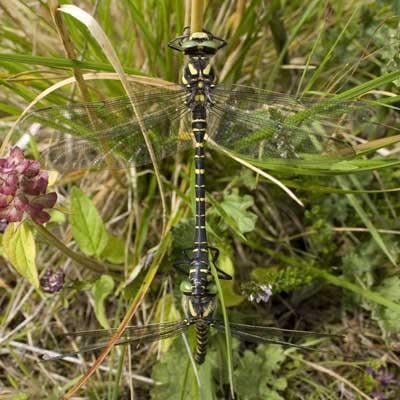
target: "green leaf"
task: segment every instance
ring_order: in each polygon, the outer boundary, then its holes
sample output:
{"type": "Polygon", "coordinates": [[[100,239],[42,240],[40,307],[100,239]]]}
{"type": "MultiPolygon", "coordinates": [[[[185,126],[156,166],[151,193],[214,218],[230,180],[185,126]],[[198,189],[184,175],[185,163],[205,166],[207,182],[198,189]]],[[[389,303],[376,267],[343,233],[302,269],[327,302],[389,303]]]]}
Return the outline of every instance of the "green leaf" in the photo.
{"type": "MultiPolygon", "coordinates": [[[[114,68],[110,65],[105,63],[85,61],[73,60],[57,57],[46,57],[34,55],[20,54],[12,54],[9,53],[5,54],[0,54],[0,62],[7,62],[23,64],[38,65],[55,68],[70,68],[75,67],[87,69],[103,71],[114,72],[114,68]]],[[[133,74],[143,75],[143,73],[139,70],[127,67],[125,67],[124,71],[133,74]]]]}
{"type": "Polygon", "coordinates": [[[65,222],[66,218],[65,219],[65,214],[58,210],[54,209],[51,209],[47,211],[50,215],[50,222],[52,222],[60,224],[65,222]]]}
{"type": "Polygon", "coordinates": [[[108,235],[101,217],[95,206],[94,206],[89,198],[77,187],[73,187],[71,193],[71,212],[70,221],[72,234],[81,251],[88,256],[100,256],[107,245],[108,239],[108,235]]]}
{"type": "Polygon", "coordinates": [[[239,178],[242,183],[250,190],[255,190],[258,182],[257,177],[252,170],[246,168],[241,171],[239,178]]]}
{"type": "Polygon", "coordinates": [[[233,280],[221,280],[221,285],[225,302],[226,307],[231,307],[236,306],[243,302],[246,296],[238,295],[234,290],[234,268],[231,258],[225,254],[219,256],[218,261],[218,268],[219,268],[228,274],[233,277],[233,280]]]}
{"type": "Polygon", "coordinates": [[[100,324],[104,329],[109,329],[110,327],[106,314],[105,309],[105,301],[108,295],[113,291],[114,287],[114,281],[112,277],[108,275],[103,275],[98,279],[97,279],[93,286],[92,291],[94,299],[94,309],[96,317],[100,324]]]}
{"type": "Polygon", "coordinates": [[[120,264],[124,263],[125,257],[125,246],[123,242],[119,238],[112,235],[108,235],[108,242],[101,255],[101,258],[106,260],[114,264],[120,264]]]}
{"type": "Polygon", "coordinates": [[[15,228],[15,224],[9,224],[3,236],[3,251],[5,256],[19,274],[28,280],[35,288],[39,288],[39,282],[35,259],[36,257],[36,246],[32,232],[26,223],[22,223],[15,228]]]}
{"type": "MultiPolygon", "coordinates": [[[[158,323],[163,322],[175,321],[180,319],[180,315],[176,307],[176,299],[169,293],[162,297],[156,308],[154,321],[158,323]]],[[[166,339],[162,340],[160,344],[160,348],[163,353],[166,353],[170,347],[173,341],[172,337],[171,339],[166,339]]]]}
{"type": "Polygon", "coordinates": [[[236,222],[225,210],[220,204],[218,201],[214,200],[212,196],[207,193],[206,195],[207,197],[207,201],[214,207],[216,211],[222,218],[227,225],[244,241],[247,241],[246,237],[245,237],[239,229],[236,222]]]}
{"type": "Polygon", "coordinates": [[[291,174],[313,176],[331,176],[365,172],[392,167],[397,167],[400,163],[398,160],[392,158],[382,159],[354,159],[350,161],[335,160],[319,157],[320,161],[316,161],[317,157],[314,157],[314,160],[297,160],[293,161],[278,159],[271,159],[267,161],[261,161],[232,152],[233,154],[259,168],[266,170],[274,171],[280,174],[291,174]]]}
{"type": "Polygon", "coordinates": [[[253,212],[246,210],[254,204],[254,200],[252,196],[248,195],[240,196],[237,188],[234,188],[230,194],[225,195],[223,202],[222,201],[221,206],[225,211],[226,213],[232,217],[241,233],[250,232],[254,230],[257,217],[253,212]]]}

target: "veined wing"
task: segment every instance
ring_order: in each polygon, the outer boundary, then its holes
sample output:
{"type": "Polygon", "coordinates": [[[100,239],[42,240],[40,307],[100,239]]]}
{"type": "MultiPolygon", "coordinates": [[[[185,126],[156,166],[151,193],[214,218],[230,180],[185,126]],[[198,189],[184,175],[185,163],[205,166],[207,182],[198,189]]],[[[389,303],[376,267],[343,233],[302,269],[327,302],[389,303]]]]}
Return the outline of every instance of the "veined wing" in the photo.
{"type": "Polygon", "coordinates": [[[32,125],[35,121],[40,124],[39,131],[35,133],[39,146],[41,161],[46,168],[66,172],[83,169],[94,169],[126,168],[134,164],[138,166],[148,164],[151,160],[142,132],[145,129],[151,141],[155,155],[158,160],[176,153],[178,149],[190,146],[190,136],[180,133],[181,120],[189,113],[185,104],[186,92],[180,85],[157,88],[149,88],[133,95],[89,103],[78,103],[65,106],[46,107],[30,113],[20,124],[19,131],[24,134],[32,131],[32,125]]]}
{"type": "Polygon", "coordinates": [[[263,161],[270,161],[274,159],[321,161],[321,158],[341,158],[352,157],[355,153],[349,141],[349,136],[368,130],[378,129],[384,126],[374,122],[373,118],[377,109],[368,103],[359,101],[338,100],[322,98],[299,98],[292,96],[239,85],[233,85],[229,87],[218,86],[212,90],[212,97],[215,103],[210,106],[210,137],[218,144],[239,154],[263,161]]]}
{"type": "MultiPolygon", "coordinates": [[[[297,337],[332,338],[336,338],[343,339],[343,335],[339,335],[309,331],[282,329],[274,327],[261,326],[236,323],[229,323],[231,334],[241,340],[256,343],[266,343],[277,344],[285,346],[293,347],[310,351],[322,351],[319,349],[314,349],[306,346],[293,343],[278,338],[283,336],[290,337],[297,337]]],[[[226,330],[223,321],[215,321],[214,326],[218,331],[223,332],[226,330]]]]}
{"type": "MultiPolygon", "coordinates": [[[[322,337],[339,338],[343,339],[342,335],[311,331],[296,330],[288,329],[284,329],[276,327],[267,326],[236,323],[230,322],[229,324],[231,331],[239,331],[267,337],[274,336],[306,337],[322,337]]],[[[215,326],[219,329],[224,329],[224,325],[222,321],[216,321],[215,326]]]]}
{"type": "MultiPolygon", "coordinates": [[[[148,343],[174,337],[179,335],[186,330],[188,326],[185,320],[152,324],[141,326],[129,326],[124,330],[123,334],[118,340],[115,345],[148,343]]],[[[98,330],[90,330],[64,333],[60,336],[73,337],[78,337],[94,339],[102,338],[100,341],[96,340],[95,342],[83,347],[77,351],[71,352],[62,351],[60,355],[55,356],[49,355],[45,355],[42,357],[46,360],[54,360],[61,359],[83,353],[96,351],[106,347],[110,338],[115,334],[116,329],[100,329],[98,330]]]]}

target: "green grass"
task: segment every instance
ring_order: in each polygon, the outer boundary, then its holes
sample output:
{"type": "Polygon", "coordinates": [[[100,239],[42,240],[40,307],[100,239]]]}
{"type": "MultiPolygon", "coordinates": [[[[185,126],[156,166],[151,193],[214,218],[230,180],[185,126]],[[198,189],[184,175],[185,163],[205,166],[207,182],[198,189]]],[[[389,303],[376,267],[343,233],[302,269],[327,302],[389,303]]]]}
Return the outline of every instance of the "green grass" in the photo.
{"type": "MultiPolygon", "coordinates": [[[[383,133],[377,130],[360,139],[368,140],[358,158],[334,164],[290,165],[281,162],[255,163],[292,188],[305,207],[301,208],[280,189],[243,166],[214,151],[207,153],[208,222],[210,241],[234,268],[234,286],[221,285],[229,320],[279,325],[285,328],[331,331],[347,335],[345,341],[325,340],[315,345],[328,353],[232,342],[232,372],[237,399],[367,399],[374,390],[382,390],[388,399],[395,399],[400,389],[395,383],[383,388],[367,372],[367,367],[384,368],[399,377],[397,355],[391,349],[400,331],[400,281],[398,277],[400,197],[397,191],[399,174],[396,129],[383,133]],[[275,294],[267,305],[237,300],[241,281],[253,280],[260,284],[272,284],[275,294]]],[[[162,206],[154,171],[142,168],[116,175],[106,171],[58,180],[55,187],[59,195],[59,211],[45,231],[32,229],[36,248],[35,266],[40,276],[47,268],[65,268],[67,284],[59,294],[47,295],[33,287],[2,257],[0,277],[0,384],[10,399],[56,399],[73,386],[90,366],[91,357],[76,358],[77,365],[66,361],[39,363],[37,349],[77,348],[80,342],[64,338],[60,332],[98,328],[105,319],[114,328],[134,312],[132,323],[149,323],[181,315],[179,285],[183,277],[170,267],[180,256],[180,249],[191,246],[193,231],[193,174],[190,153],[176,159],[168,158],[159,163],[167,207],[167,234],[162,236],[162,206]],[[72,188],[78,185],[88,199],[82,217],[95,214],[96,228],[87,234],[99,235],[102,248],[94,251],[75,234],[79,220],[70,208],[72,188]],[[116,286],[104,300],[93,291],[101,272],[111,276],[116,286]]],[[[231,82],[295,94],[314,94],[346,100],[361,98],[396,107],[400,82],[398,2],[360,0],[329,2],[318,0],[309,3],[249,0],[243,10],[239,1],[208,1],[204,27],[227,40],[229,45],[215,57],[215,66],[225,84],[231,82]]],[[[0,134],[4,139],[12,123],[31,101],[50,86],[72,76],[73,66],[84,72],[114,72],[106,56],[85,27],[70,16],[63,16],[78,59],[73,61],[66,56],[45,2],[11,1],[0,4],[0,134]]],[[[229,380],[225,337],[213,333],[207,361],[198,371],[203,386],[199,389],[181,338],[155,346],[115,350],[77,394],[90,399],[129,398],[130,390],[139,399],[229,399],[229,380]]],[[[185,22],[184,1],[111,0],[99,2],[95,16],[113,46],[126,73],[178,82],[183,58],[167,48],[167,41],[181,33],[185,22]]],[[[91,98],[95,101],[125,93],[118,80],[86,80],[91,98]]],[[[84,100],[77,85],[66,85],[48,95],[39,105],[44,106],[84,100]]],[[[386,107],[376,114],[379,123],[398,126],[398,115],[386,107]]],[[[89,14],[95,9],[94,1],[78,2],[89,14]]],[[[13,134],[11,144],[19,139],[13,134]]]]}

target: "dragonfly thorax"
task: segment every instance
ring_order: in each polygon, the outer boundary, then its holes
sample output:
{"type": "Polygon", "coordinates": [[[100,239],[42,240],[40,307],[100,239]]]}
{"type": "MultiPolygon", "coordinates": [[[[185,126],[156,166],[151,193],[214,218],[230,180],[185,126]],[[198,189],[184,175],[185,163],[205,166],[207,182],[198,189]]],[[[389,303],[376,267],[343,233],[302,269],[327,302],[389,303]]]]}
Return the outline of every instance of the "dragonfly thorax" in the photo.
{"type": "Polygon", "coordinates": [[[214,316],[217,306],[217,299],[216,295],[206,294],[202,296],[198,296],[190,295],[183,294],[182,299],[182,307],[185,314],[187,320],[191,324],[199,320],[203,320],[210,323],[214,320],[214,316]]]}
{"type": "Polygon", "coordinates": [[[190,57],[189,61],[184,68],[182,79],[183,84],[187,87],[189,93],[187,103],[189,105],[204,103],[211,100],[210,91],[214,86],[216,82],[216,78],[214,69],[210,62],[209,56],[197,56],[195,57],[190,57]]]}
{"type": "Polygon", "coordinates": [[[182,307],[187,319],[191,323],[199,319],[204,319],[211,322],[215,313],[217,302],[216,296],[217,292],[216,286],[209,270],[204,274],[195,274],[193,269],[191,266],[190,279],[182,281],[180,288],[182,295],[182,307]]]}

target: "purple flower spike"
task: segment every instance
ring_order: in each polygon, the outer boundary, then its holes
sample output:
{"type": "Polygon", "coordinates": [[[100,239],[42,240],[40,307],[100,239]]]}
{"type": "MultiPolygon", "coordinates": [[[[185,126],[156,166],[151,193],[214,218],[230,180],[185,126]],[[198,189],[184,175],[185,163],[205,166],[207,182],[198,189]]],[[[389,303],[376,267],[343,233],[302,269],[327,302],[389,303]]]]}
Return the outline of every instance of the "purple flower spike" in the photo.
{"type": "Polygon", "coordinates": [[[29,160],[25,159],[23,151],[18,147],[14,147],[7,158],[0,158],[0,219],[5,220],[7,223],[21,221],[25,213],[29,215],[34,221],[40,224],[46,223],[50,218],[49,214],[42,209],[53,208],[57,200],[57,196],[54,192],[46,194],[48,183],[48,173],[40,170],[40,163],[35,160],[29,160]]]}

